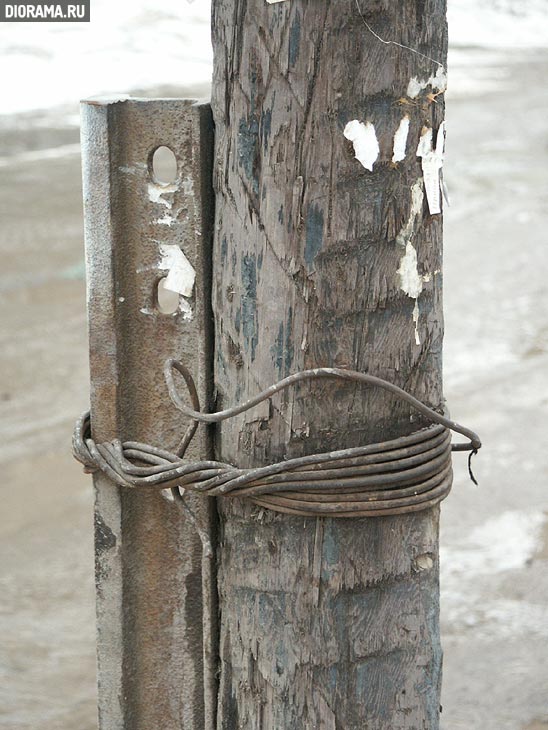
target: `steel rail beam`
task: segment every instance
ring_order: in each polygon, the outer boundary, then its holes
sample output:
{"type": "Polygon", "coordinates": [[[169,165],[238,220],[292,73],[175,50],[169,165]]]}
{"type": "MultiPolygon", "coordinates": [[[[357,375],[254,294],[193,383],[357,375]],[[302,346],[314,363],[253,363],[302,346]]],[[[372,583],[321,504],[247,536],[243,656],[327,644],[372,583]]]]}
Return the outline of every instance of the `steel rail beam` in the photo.
{"type": "MultiPolygon", "coordinates": [[[[186,424],[183,417],[170,403],[161,368],[168,357],[180,358],[191,367],[203,406],[209,407],[212,393],[210,276],[213,199],[211,188],[212,123],[209,105],[184,100],[98,99],[82,103],[82,136],[91,387],[92,436],[99,442],[115,438],[144,441],[174,450],[186,424]],[[171,184],[158,183],[153,168],[153,153],[165,144],[177,159],[177,173],[171,184]],[[160,311],[157,295],[158,282],[170,275],[172,288],[188,292],[186,297],[175,294],[176,311],[171,315],[160,311]],[[195,273],[194,278],[179,252],[183,253],[195,273]]],[[[213,560],[203,560],[201,540],[188,520],[159,494],[144,494],[117,488],[99,473],[95,477],[95,520],[99,730],[207,730],[214,726],[216,650],[215,643],[216,592],[213,560]]],[[[195,513],[213,540],[215,521],[212,502],[198,498],[191,502],[195,513]]],[[[211,456],[211,436],[203,427],[192,444],[188,458],[201,459],[211,456]]]]}

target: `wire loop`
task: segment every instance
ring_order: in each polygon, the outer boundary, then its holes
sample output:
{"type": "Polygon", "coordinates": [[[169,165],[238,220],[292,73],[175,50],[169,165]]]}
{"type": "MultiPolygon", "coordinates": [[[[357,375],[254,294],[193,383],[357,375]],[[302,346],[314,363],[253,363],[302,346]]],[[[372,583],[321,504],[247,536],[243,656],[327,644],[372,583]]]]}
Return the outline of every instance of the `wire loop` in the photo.
{"type": "Polygon", "coordinates": [[[92,437],[90,416],[87,412],[77,421],[73,439],[73,454],[90,471],[100,470],[113,482],[122,487],[160,490],[171,489],[176,503],[185,511],[184,495],[192,492],[214,497],[244,497],[264,508],[289,514],[305,516],[366,517],[408,513],[434,506],[448,495],[452,482],[451,451],[470,451],[470,457],[482,446],[477,434],[433,410],[400,388],[380,378],[355,371],[336,368],[319,368],[302,371],[287,377],[240,405],[213,413],[202,413],[192,374],[182,362],[170,358],[165,364],[164,374],[170,398],[179,410],[191,421],[175,452],[132,441],[96,444],[92,437]],[[384,389],[407,401],[433,424],[405,436],[384,442],[295,458],[257,468],[243,469],[215,460],[188,462],[184,456],[199,424],[218,423],[241,414],[283,390],[301,383],[324,378],[343,380],[384,389]],[[185,381],[191,406],[186,405],[179,394],[173,372],[178,372],[185,381]],[[468,442],[451,444],[451,430],[467,437],[468,442]]]}

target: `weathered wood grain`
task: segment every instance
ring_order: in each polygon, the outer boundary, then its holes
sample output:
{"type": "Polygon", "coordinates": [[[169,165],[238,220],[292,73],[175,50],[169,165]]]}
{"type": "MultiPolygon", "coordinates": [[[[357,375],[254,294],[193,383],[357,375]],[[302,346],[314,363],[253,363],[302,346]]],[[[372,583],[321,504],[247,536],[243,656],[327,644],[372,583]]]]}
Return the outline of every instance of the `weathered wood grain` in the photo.
{"type": "MultiPolygon", "coordinates": [[[[447,42],[444,0],[360,0],[361,18],[355,0],[289,0],[271,5],[262,0],[213,0],[214,83],[212,105],[216,127],[214,178],[216,197],[213,291],[216,324],[215,379],[219,406],[228,407],[290,373],[311,366],[349,367],[389,379],[435,408],[442,407],[441,362],[443,326],[441,292],[442,216],[430,216],[425,202],[410,221],[413,185],[422,189],[420,160],[414,154],[424,125],[438,129],[444,115],[443,95],[428,98],[429,87],[412,100],[407,94],[410,78],[429,79],[439,65],[400,47],[380,42],[365,26],[364,19],[382,38],[397,41],[445,64],[447,42]],[[381,153],[372,173],[361,166],[342,130],[353,119],[375,124],[381,153]],[[418,257],[418,272],[427,279],[419,299],[418,345],[415,340],[414,300],[402,291],[398,271],[410,235],[418,257]],[[410,115],[410,133],[405,161],[392,164],[392,138],[404,114],[410,115]]],[[[264,513],[236,499],[223,503],[219,585],[221,600],[221,679],[218,728],[385,730],[438,728],[441,657],[438,621],[438,510],[393,518],[318,521],[264,513]]],[[[407,405],[382,392],[322,380],[274,398],[269,407],[221,424],[216,439],[217,456],[245,467],[312,452],[382,440],[415,430],[418,421],[407,405]]]]}

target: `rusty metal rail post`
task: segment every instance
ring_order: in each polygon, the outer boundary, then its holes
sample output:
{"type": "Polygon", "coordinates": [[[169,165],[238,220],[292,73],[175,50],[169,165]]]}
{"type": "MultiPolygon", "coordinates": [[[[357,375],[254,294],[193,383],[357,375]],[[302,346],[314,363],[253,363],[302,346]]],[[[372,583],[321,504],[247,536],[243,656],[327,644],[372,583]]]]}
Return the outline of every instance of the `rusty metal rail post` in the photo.
{"type": "MultiPolygon", "coordinates": [[[[210,242],[213,200],[210,187],[212,126],[209,106],[181,100],[91,100],[83,103],[83,166],[90,350],[92,429],[97,442],[115,438],[144,441],[174,449],[186,424],[168,399],[161,368],[168,357],[182,358],[191,367],[203,405],[208,406],[211,394],[210,242]],[[177,174],[170,184],[161,184],[155,177],[152,163],[154,151],[165,144],[177,158],[177,174]],[[166,287],[177,292],[172,315],[159,310],[157,285],[165,277],[171,277],[166,287]]],[[[213,564],[202,560],[202,546],[195,531],[159,493],[145,494],[119,489],[99,474],[95,478],[96,500],[95,514],[98,645],[99,730],[200,730],[213,727],[215,707],[215,629],[211,627],[216,612],[213,564]]],[[[194,510],[210,534],[214,531],[213,507],[210,501],[195,499],[194,510]]],[[[209,435],[202,430],[193,442],[189,458],[207,458],[211,449],[209,435]]]]}

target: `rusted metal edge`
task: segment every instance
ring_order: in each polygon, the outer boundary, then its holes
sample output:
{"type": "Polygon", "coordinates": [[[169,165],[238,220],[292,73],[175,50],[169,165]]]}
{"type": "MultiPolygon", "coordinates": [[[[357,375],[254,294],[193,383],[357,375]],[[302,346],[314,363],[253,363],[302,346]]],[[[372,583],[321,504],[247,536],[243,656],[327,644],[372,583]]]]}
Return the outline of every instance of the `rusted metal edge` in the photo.
{"type": "MultiPolygon", "coordinates": [[[[162,375],[162,365],[169,356],[189,362],[202,403],[209,408],[212,393],[211,249],[213,198],[211,189],[212,123],[209,105],[183,100],[93,99],[82,103],[82,146],[90,358],[92,431],[95,439],[141,440],[174,449],[185,426],[185,418],[171,405],[162,375]],[[169,275],[179,259],[181,250],[195,273],[192,291],[173,315],[160,313],[156,296],[158,280],[169,275]],[[175,182],[163,186],[154,179],[151,155],[161,144],[171,148],[178,161],[178,173],[175,182]]],[[[202,560],[202,547],[196,532],[160,494],[144,495],[117,488],[99,473],[95,478],[95,518],[99,724],[101,730],[127,729],[200,730],[215,727],[216,645],[216,585],[213,560],[202,560]]],[[[213,502],[196,499],[192,507],[214,542],[215,518],[213,502]]],[[[193,443],[189,458],[208,458],[211,454],[211,436],[203,428],[193,443]]]]}

